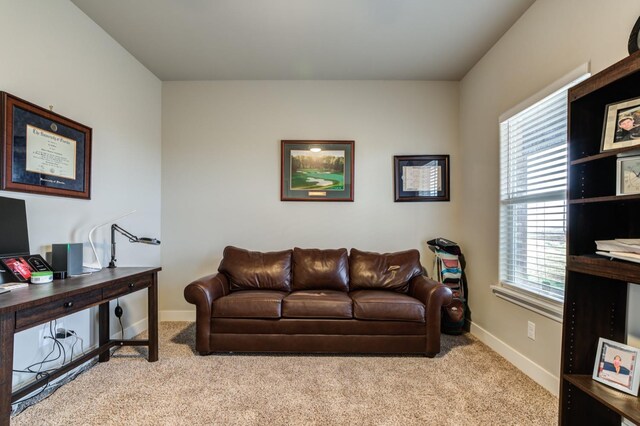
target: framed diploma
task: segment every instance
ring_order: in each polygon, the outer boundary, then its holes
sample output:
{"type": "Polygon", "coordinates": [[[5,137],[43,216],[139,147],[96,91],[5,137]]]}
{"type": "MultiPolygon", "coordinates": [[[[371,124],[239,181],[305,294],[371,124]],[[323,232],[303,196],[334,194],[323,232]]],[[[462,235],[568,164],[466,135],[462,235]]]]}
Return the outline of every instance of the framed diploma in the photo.
{"type": "Polygon", "coordinates": [[[450,201],[449,182],[449,155],[404,155],[402,156],[394,156],[394,202],[439,201],[450,201]]]}
{"type": "Polygon", "coordinates": [[[312,141],[282,140],[281,145],[281,201],[353,201],[354,193],[353,181],[354,177],[354,141],[312,141]]]}
{"type": "Polygon", "coordinates": [[[91,142],[92,130],[88,127],[48,110],[42,108],[4,92],[0,92],[0,114],[2,118],[0,132],[0,189],[5,190],[75,198],[90,199],[91,155],[91,142]]]}

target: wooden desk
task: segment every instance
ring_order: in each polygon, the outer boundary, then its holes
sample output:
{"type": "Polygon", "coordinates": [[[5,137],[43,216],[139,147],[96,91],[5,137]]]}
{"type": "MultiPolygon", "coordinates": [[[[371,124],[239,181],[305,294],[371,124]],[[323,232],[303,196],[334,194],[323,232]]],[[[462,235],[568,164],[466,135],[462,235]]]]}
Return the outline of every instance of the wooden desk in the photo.
{"type": "Polygon", "coordinates": [[[71,370],[81,364],[97,356],[100,362],[109,361],[110,348],[123,345],[148,346],[148,362],[158,361],[158,311],[157,274],[162,268],[147,268],[119,267],[114,269],[104,269],[91,275],[57,280],[50,284],[31,285],[27,288],[17,289],[0,295],[0,426],[8,425],[10,421],[11,403],[27,395],[51,380],[71,370]],[[12,393],[12,381],[14,338],[15,333],[77,312],[95,306],[99,306],[99,347],[60,368],[46,379],[32,383],[12,393]],[[146,288],[148,291],[148,328],[149,338],[145,340],[111,340],[109,326],[109,301],[146,288]]]}

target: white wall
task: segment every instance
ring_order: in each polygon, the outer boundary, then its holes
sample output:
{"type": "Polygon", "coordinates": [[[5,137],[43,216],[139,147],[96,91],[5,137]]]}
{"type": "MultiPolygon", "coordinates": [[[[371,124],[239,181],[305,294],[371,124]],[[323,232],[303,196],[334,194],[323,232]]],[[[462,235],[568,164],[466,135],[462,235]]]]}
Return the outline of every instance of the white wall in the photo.
{"type": "MultiPolygon", "coordinates": [[[[461,129],[460,149],[462,176],[461,242],[467,258],[470,289],[470,301],[474,323],[492,336],[490,340],[498,343],[502,342],[538,366],[539,372],[547,372],[557,379],[560,368],[561,324],[550,320],[498,298],[491,293],[489,286],[498,283],[499,154],[498,115],[542,89],[581,64],[590,62],[593,74],[625,57],[628,34],[640,13],[640,4],[633,0],[621,0],[614,2],[603,0],[538,0],[465,77],[461,83],[460,96],[461,129]],[[537,341],[527,339],[527,320],[535,322],[537,326],[537,341]]],[[[633,335],[640,336],[638,318],[631,325],[633,335]]],[[[635,288],[632,303],[638,306],[640,292],[635,288]]]]}
{"type": "MultiPolygon", "coordinates": [[[[67,0],[28,1],[0,0],[0,38],[3,42],[0,72],[0,89],[44,107],[54,105],[54,111],[93,128],[92,199],[88,201],[3,191],[2,196],[25,199],[27,205],[31,252],[44,254],[54,242],[87,242],[87,233],[91,226],[133,209],[138,211],[121,222],[123,227],[139,235],[160,236],[161,82],[156,78],[91,20],[67,0]]],[[[129,244],[122,238],[118,247],[119,265],[160,265],[160,251],[158,247],[129,244]]],[[[38,336],[41,326],[16,335],[15,367],[19,368],[42,359],[38,336]]],[[[91,310],[76,314],[64,321],[67,328],[76,330],[85,339],[85,349],[95,333],[95,311],[91,310]]],[[[138,323],[146,318],[146,294],[136,294],[122,300],[125,311],[125,327],[138,323]]],[[[96,234],[103,263],[108,260],[108,226],[96,234]]],[[[26,376],[14,376],[14,385],[25,380],[26,376]]],[[[85,260],[91,262],[89,251],[85,250],[85,260]]]]}
{"type": "Polygon", "coordinates": [[[393,251],[414,248],[421,249],[425,266],[431,265],[424,240],[439,236],[455,239],[459,236],[455,219],[461,200],[458,184],[458,82],[313,81],[222,81],[218,82],[163,82],[163,141],[162,186],[163,242],[160,305],[164,318],[194,318],[193,306],[184,301],[183,288],[193,279],[217,270],[225,245],[234,245],[253,250],[279,250],[295,247],[352,248],[375,251],[393,251]],[[355,140],[355,202],[281,202],[279,198],[280,164],[280,143],[282,139],[355,140]],[[393,203],[393,156],[400,154],[450,154],[452,166],[451,202],[411,203],[393,203]]]}

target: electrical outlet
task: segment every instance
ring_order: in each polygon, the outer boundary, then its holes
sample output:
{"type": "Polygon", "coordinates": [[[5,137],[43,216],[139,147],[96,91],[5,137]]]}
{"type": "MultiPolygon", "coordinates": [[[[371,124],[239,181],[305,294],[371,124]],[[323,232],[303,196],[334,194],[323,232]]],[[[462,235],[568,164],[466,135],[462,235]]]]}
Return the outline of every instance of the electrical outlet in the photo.
{"type": "Polygon", "coordinates": [[[58,328],[56,331],[56,333],[55,337],[58,339],[65,339],[73,336],[73,331],[71,330],[67,330],[62,328],[58,328]]]}
{"type": "MultiPolygon", "coordinates": [[[[51,337],[51,332],[50,323],[46,323],[40,328],[39,335],[39,347],[47,346],[51,344],[51,339],[48,338],[51,337]]],[[[57,321],[55,330],[53,328],[54,335],[60,330],[62,329],[66,331],[63,321],[57,321]]]]}
{"type": "Polygon", "coordinates": [[[535,332],[535,323],[528,321],[527,335],[530,339],[534,340],[536,339],[535,332]]]}
{"type": "Polygon", "coordinates": [[[52,340],[49,337],[51,336],[50,332],[49,323],[45,323],[40,329],[39,334],[39,347],[44,347],[48,346],[52,344],[52,340]]]}

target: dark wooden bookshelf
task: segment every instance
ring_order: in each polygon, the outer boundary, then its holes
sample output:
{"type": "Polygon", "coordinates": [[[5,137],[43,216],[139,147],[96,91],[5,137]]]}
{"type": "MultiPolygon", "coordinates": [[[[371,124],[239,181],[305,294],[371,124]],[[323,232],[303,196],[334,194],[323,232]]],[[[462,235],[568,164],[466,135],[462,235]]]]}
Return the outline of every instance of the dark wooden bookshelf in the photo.
{"type": "Polygon", "coordinates": [[[589,162],[598,160],[614,156],[618,156],[620,154],[631,155],[640,154],[640,149],[636,146],[631,147],[627,147],[603,152],[598,154],[580,158],[571,161],[571,165],[576,165],[589,162]]]}
{"type": "Polygon", "coordinates": [[[628,286],[640,282],[640,264],[596,255],[596,240],[609,240],[617,238],[640,238],[640,194],[616,196],[616,160],[620,157],[640,153],[640,146],[600,152],[606,105],[640,97],[640,51],[577,85],[569,91],[569,122],[568,141],[569,147],[568,194],[567,267],[562,339],[559,421],[560,425],[620,425],[622,416],[640,424],[640,400],[636,397],[606,386],[592,379],[598,342],[600,337],[625,343],[628,333],[626,319],[629,308],[639,309],[628,305],[628,286]]]}
{"type": "Polygon", "coordinates": [[[564,379],[599,402],[618,414],[622,415],[640,425],[640,399],[632,395],[625,394],[613,389],[593,380],[591,375],[565,375],[564,379]]]}
{"type": "Polygon", "coordinates": [[[603,256],[595,255],[584,255],[580,256],[569,256],[567,260],[567,270],[607,278],[611,278],[627,282],[640,282],[640,263],[636,263],[622,260],[612,259],[603,256]]]}
{"type": "Polygon", "coordinates": [[[629,195],[614,196],[616,195],[609,196],[591,197],[576,199],[570,199],[568,204],[581,204],[592,203],[615,202],[619,202],[627,200],[640,200],[640,194],[627,194],[629,195]]]}

